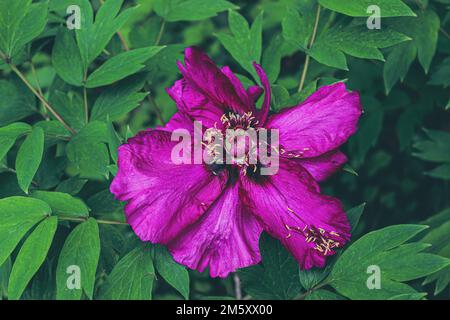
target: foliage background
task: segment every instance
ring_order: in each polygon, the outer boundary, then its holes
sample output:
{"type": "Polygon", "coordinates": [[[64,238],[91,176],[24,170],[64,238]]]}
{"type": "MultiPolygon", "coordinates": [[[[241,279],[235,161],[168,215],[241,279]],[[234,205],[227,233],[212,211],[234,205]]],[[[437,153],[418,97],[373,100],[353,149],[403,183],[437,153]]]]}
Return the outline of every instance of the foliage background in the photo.
{"type": "Polygon", "coordinates": [[[253,83],[251,61],[259,61],[268,73],[273,86],[272,110],[296,104],[322,85],[345,80],[350,88],[361,93],[365,110],[358,132],[344,148],[350,164],[324,184],[324,192],[343,199],[354,228],[353,240],[360,239],[331,261],[325,270],[299,271],[295,261],[276,241],[264,235],[260,242],[264,263],[238,272],[244,297],[258,299],[423,299],[448,299],[450,295],[450,240],[450,115],[450,81],[449,0],[258,0],[253,1],[193,0],[158,0],[108,1],[86,0],[16,1],[0,0],[0,270],[0,296],[6,299],[234,299],[237,294],[234,278],[213,279],[175,264],[162,246],[142,245],[123,221],[123,205],[114,200],[107,189],[115,172],[116,150],[118,145],[140,130],[165,123],[177,109],[164,90],[180,77],[176,65],[186,46],[201,46],[220,65],[228,65],[239,74],[246,85],[253,83]],[[76,35],[65,27],[66,8],[73,3],[81,6],[83,15],[82,28],[76,35]],[[379,4],[383,18],[381,31],[366,29],[367,6],[379,4]],[[81,290],[66,290],[67,266],[80,265],[83,276],[81,290]],[[382,272],[382,290],[367,290],[367,266],[380,265],[382,272]],[[311,42],[317,15],[318,1],[321,6],[315,41],[311,42]],[[92,8],[97,13],[95,25],[88,18],[92,8]],[[305,81],[298,92],[303,73],[305,81]]]}

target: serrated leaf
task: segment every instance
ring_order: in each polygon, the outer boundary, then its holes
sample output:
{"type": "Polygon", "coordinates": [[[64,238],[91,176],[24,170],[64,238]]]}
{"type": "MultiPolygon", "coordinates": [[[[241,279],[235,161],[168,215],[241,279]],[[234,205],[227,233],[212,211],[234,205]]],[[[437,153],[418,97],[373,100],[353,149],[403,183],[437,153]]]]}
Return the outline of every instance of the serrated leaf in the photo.
{"type": "Polygon", "coordinates": [[[137,72],[144,67],[144,62],[151,58],[160,51],[162,47],[154,46],[150,47],[142,48],[121,53],[109,59],[89,76],[86,83],[86,87],[93,88],[106,85],[111,84],[137,72]]]}
{"type": "Polygon", "coordinates": [[[242,67],[251,74],[253,75],[254,79],[259,79],[253,67],[253,62],[260,63],[262,47],[262,28],[263,12],[261,11],[254,21],[250,28],[245,18],[235,11],[230,10],[228,16],[228,23],[231,31],[231,35],[226,33],[218,33],[216,36],[225,48],[242,67]]]}
{"type": "Polygon", "coordinates": [[[49,217],[39,224],[23,244],[14,262],[9,280],[8,293],[8,298],[12,300],[18,300],[21,296],[30,281],[43,263],[46,257],[53,240],[54,235],[56,231],[58,221],[57,217],[49,217]]]}
{"type": "Polygon", "coordinates": [[[98,225],[95,219],[91,218],[76,227],[68,236],[61,251],[58,262],[56,273],[57,292],[56,297],[59,300],[80,300],[84,291],[88,298],[93,299],[95,276],[100,254],[100,242],[98,225]],[[70,266],[75,266],[79,267],[81,288],[79,289],[74,288],[70,289],[67,285],[68,279],[70,275],[66,272],[70,266]]]}
{"type": "Polygon", "coordinates": [[[230,9],[237,9],[238,7],[231,3],[223,0],[216,0],[212,1],[208,0],[155,0],[154,9],[157,14],[166,20],[171,22],[180,21],[190,21],[201,20],[216,16],[220,12],[230,9]]]}
{"type": "Polygon", "coordinates": [[[46,191],[35,191],[31,193],[31,197],[42,200],[48,204],[51,208],[54,213],[58,215],[73,216],[79,217],[82,216],[87,217],[89,214],[89,209],[82,200],[74,197],[68,194],[60,192],[46,191]]]}
{"type": "Polygon", "coordinates": [[[30,229],[37,223],[51,213],[51,208],[44,202],[40,200],[29,198],[16,196],[2,199],[0,199],[0,266],[7,259],[18,243],[26,233],[30,229]]]}
{"type": "Polygon", "coordinates": [[[348,0],[344,1],[338,0],[319,0],[319,3],[326,8],[340,13],[354,17],[367,17],[372,15],[373,13],[367,9],[371,6],[378,6],[380,10],[380,17],[385,17],[415,16],[414,12],[405,4],[400,0],[348,0]]]}
{"type": "Polygon", "coordinates": [[[440,270],[450,264],[450,260],[429,253],[420,253],[429,245],[422,243],[404,243],[425,229],[427,226],[415,225],[394,225],[383,229],[368,233],[349,247],[337,260],[329,277],[326,281],[341,294],[351,299],[387,299],[402,294],[415,294],[415,290],[403,282],[423,277],[440,270]],[[381,278],[381,288],[371,290],[367,285],[367,281],[372,274],[366,272],[370,266],[379,266],[381,278]]]}
{"type": "Polygon", "coordinates": [[[21,146],[18,152],[16,160],[16,169],[17,177],[19,185],[24,192],[27,193],[29,188],[42,160],[44,147],[44,133],[43,129],[39,127],[35,127],[27,137],[21,146]]]}
{"type": "Polygon", "coordinates": [[[102,296],[102,299],[116,300],[151,300],[152,296],[152,291],[155,274],[150,248],[138,247],[130,252],[118,262],[107,279],[107,283],[105,285],[105,290],[102,296]]]}
{"type": "Polygon", "coordinates": [[[379,49],[389,47],[402,42],[409,40],[407,36],[386,27],[379,30],[368,30],[366,26],[351,25],[347,26],[337,25],[331,29],[319,36],[312,47],[308,52],[314,59],[323,64],[340,69],[348,70],[345,54],[364,59],[372,59],[384,61],[383,55],[379,49]]]}
{"type": "Polygon", "coordinates": [[[155,255],[155,266],[158,273],[187,300],[189,297],[189,276],[188,272],[185,267],[182,266],[175,262],[165,247],[158,245],[154,247],[155,255]]]}
{"type": "Polygon", "coordinates": [[[0,128],[0,159],[3,159],[19,137],[30,132],[31,130],[31,126],[25,123],[22,123],[14,123],[4,127],[0,128]]]}
{"type": "Polygon", "coordinates": [[[75,39],[71,32],[65,28],[61,28],[56,36],[52,54],[52,64],[59,76],[67,83],[76,86],[82,86],[84,75],[84,71],[82,59],[75,39]]]}
{"type": "Polygon", "coordinates": [[[297,295],[301,290],[300,283],[298,279],[298,264],[295,260],[286,250],[281,243],[264,233],[260,239],[260,247],[262,258],[262,264],[244,269],[238,271],[242,281],[243,287],[253,298],[260,299],[275,299],[286,300],[291,299],[297,295]]]}

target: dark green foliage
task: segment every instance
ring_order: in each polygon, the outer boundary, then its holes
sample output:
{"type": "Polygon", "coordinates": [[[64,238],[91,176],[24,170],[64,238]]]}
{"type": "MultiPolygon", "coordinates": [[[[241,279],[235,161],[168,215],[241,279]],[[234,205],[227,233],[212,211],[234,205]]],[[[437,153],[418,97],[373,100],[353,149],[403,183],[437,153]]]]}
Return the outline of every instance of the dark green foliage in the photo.
{"type": "Polygon", "coordinates": [[[350,162],[330,180],[322,184],[322,192],[341,198],[353,230],[350,243],[330,258],[324,269],[299,270],[298,263],[279,241],[264,233],[260,240],[262,263],[237,271],[244,297],[250,299],[296,299],[319,300],[368,299],[410,300],[450,298],[450,184],[450,57],[450,2],[446,0],[153,0],[0,0],[0,299],[235,299],[234,274],[225,279],[213,279],[176,263],[164,246],[141,242],[125,222],[124,204],[116,200],[108,189],[117,170],[118,147],[139,131],[161,125],[175,113],[177,107],[164,90],[180,77],[176,62],[182,60],[184,47],[200,45],[220,66],[228,64],[247,88],[259,81],[252,64],[256,61],[264,67],[272,86],[271,110],[275,112],[300,103],[323,85],[345,80],[349,89],[360,93],[365,112],[360,121],[358,131],[342,149],[350,162]],[[81,30],[69,30],[66,25],[67,7],[76,4],[81,10],[81,30]],[[371,290],[367,285],[370,265],[381,269],[381,289],[371,290]],[[372,4],[380,7],[381,29],[369,29],[366,24],[372,4]],[[68,290],[69,277],[77,272],[72,266],[78,266],[82,275],[79,289],[68,290]]]}

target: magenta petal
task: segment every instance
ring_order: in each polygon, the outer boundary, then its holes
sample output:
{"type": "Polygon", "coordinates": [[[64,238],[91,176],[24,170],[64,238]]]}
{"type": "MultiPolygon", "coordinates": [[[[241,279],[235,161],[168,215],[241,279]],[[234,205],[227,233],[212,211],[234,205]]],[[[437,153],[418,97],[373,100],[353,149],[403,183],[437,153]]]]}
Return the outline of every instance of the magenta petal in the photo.
{"type": "Polygon", "coordinates": [[[296,160],[299,163],[310,173],[315,180],[319,182],[325,180],[333,174],[343,166],[347,161],[347,157],[341,151],[335,150],[314,158],[307,158],[296,160]]]}
{"type": "Polygon", "coordinates": [[[252,63],[259,77],[264,88],[265,92],[264,100],[261,108],[262,109],[257,112],[257,117],[261,125],[265,123],[269,113],[270,109],[271,94],[271,90],[270,83],[264,71],[261,66],[256,63],[252,63]]]}
{"type": "Polygon", "coordinates": [[[185,228],[196,221],[217,198],[225,186],[227,177],[223,174],[218,176],[214,175],[202,165],[185,164],[175,165],[171,159],[172,149],[177,142],[171,142],[171,133],[162,131],[153,130],[140,133],[119,148],[118,173],[111,185],[110,189],[117,199],[128,202],[125,209],[127,221],[141,240],[156,243],[166,243],[177,235],[185,228]]]}
{"type": "Polygon", "coordinates": [[[247,90],[247,94],[252,104],[255,104],[256,102],[264,92],[264,91],[265,90],[258,86],[250,86],[247,90]]]}
{"type": "Polygon", "coordinates": [[[242,188],[240,193],[246,208],[254,214],[263,224],[266,231],[273,236],[279,239],[283,244],[294,256],[302,269],[308,269],[314,266],[323,267],[327,256],[334,255],[336,247],[341,247],[350,239],[350,225],[339,200],[319,193],[317,185],[308,172],[292,160],[281,159],[280,168],[277,174],[272,176],[261,177],[259,182],[245,176],[241,177],[242,188]],[[328,244],[332,244],[327,251],[323,246],[322,237],[328,244]]]}
{"type": "Polygon", "coordinates": [[[238,197],[238,184],[232,186],[228,186],[224,192],[200,219],[185,230],[175,239],[169,243],[168,247],[177,262],[201,272],[209,267],[211,277],[226,277],[229,273],[241,268],[256,264],[261,260],[258,245],[259,237],[262,231],[262,227],[256,219],[243,208],[238,197]]]}
{"type": "Polygon", "coordinates": [[[193,86],[185,79],[175,81],[175,83],[171,88],[165,89],[171,98],[175,101],[180,112],[192,118],[192,121],[201,121],[204,127],[214,127],[217,123],[220,127],[221,123],[220,119],[226,110],[223,106],[216,103],[193,86]]]}
{"type": "Polygon", "coordinates": [[[357,128],[357,123],[362,112],[359,94],[355,92],[350,93],[346,91],[346,87],[344,83],[339,83],[328,86],[324,86],[318,90],[299,106],[284,109],[283,111],[270,117],[266,127],[280,130],[280,144],[285,151],[284,155],[286,156],[310,158],[319,156],[335,149],[347,141],[350,136],[356,132],[357,128]]]}

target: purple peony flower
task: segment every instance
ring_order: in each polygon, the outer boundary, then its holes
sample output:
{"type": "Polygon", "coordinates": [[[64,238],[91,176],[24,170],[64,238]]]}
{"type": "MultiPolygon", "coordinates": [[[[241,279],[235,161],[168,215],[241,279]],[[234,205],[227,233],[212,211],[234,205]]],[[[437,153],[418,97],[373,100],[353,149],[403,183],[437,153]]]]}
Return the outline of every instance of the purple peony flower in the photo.
{"type": "Polygon", "coordinates": [[[343,83],[322,87],[299,106],[283,109],[280,113],[269,115],[271,93],[268,79],[259,65],[253,64],[264,87],[253,86],[246,89],[228,67],[218,68],[208,56],[193,47],[185,51],[185,65],[178,64],[183,77],[167,91],[180,109],[164,127],[148,130],[140,133],[119,148],[118,173],[111,186],[111,191],[120,201],[127,201],[125,211],[128,222],[142,241],[165,244],[177,262],[202,272],[208,266],[212,277],[224,277],[237,269],[256,264],[261,260],[258,241],[263,230],[281,241],[296,259],[302,269],[325,266],[326,257],[335,254],[334,250],[343,246],[350,239],[350,226],[339,199],[320,194],[319,182],[327,178],[348,160],[338,149],[355,132],[362,110],[358,93],[348,91],[343,83]],[[193,132],[193,121],[200,121],[204,127],[223,131],[227,129],[277,129],[279,133],[279,169],[275,175],[261,175],[258,166],[244,163],[220,164],[174,164],[170,156],[177,142],[171,140],[171,133],[179,128],[193,132]],[[265,95],[261,109],[257,109],[255,103],[265,90],[265,95]]]}

